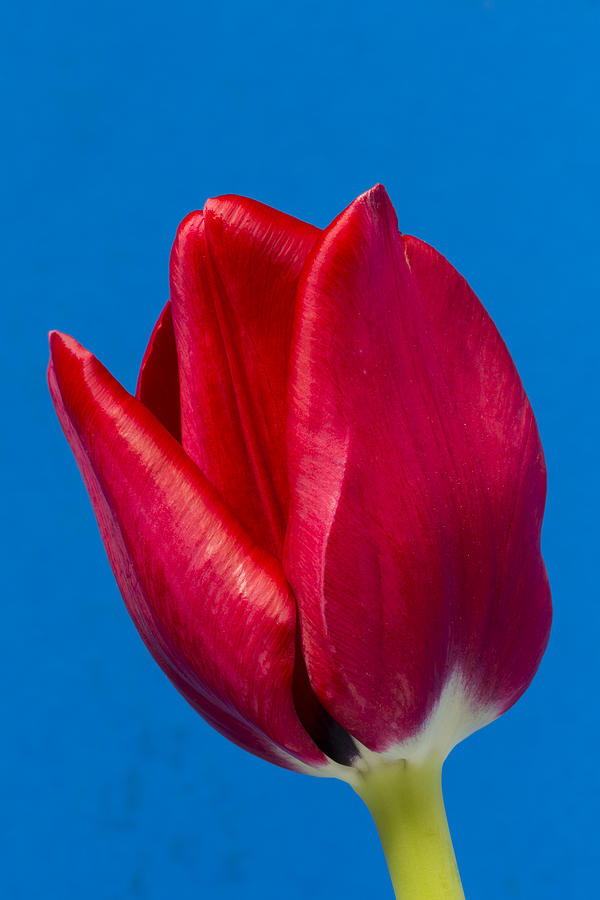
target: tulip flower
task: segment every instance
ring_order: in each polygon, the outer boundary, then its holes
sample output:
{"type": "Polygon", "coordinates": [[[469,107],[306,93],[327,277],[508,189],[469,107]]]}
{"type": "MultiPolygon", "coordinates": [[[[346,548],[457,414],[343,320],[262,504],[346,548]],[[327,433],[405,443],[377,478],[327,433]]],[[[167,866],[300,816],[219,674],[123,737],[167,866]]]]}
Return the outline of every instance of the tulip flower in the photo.
{"type": "Polygon", "coordinates": [[[56,410],[87,486],[110,562],[131,617],[151,654],[184,697],[218,731],[248,751],[290,770],[345,779],[366,801],[379,829],[397,895],[408,900],[438,900],[463,897],[440,791],[442,762],[455,744],[508,709],[527,688],[540,662],[551,626],[550,593],[539,544],[545,495],[545,468],[534,416],[512,360],[493,323],[466,282],[440,254],[419,239],[402,235],[386,191],[379,185],[357,199],[323,231],[248,199],[226,195],[185,218],[175,240],[171,264],[171,296],[154,329],[141,368],[136,396],[130,395],[90,353],[69,337],[52,332],[49,382],[56,410]]]}

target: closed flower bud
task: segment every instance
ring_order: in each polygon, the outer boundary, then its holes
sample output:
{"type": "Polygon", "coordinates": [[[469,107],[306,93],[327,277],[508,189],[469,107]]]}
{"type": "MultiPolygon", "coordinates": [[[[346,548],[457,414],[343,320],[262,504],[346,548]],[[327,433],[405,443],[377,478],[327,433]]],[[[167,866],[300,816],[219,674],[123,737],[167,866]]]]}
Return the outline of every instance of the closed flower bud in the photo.
{"type": "Polygon", "coordinates": [[[289,769],[344,778],[365,798],[379,827],[398,895],[410,900],[463,896],[444,819],[439,776],[443,760],[455,744],[508,709],[530,684],[546,646],[552,617],[549,588],[539,545],[546,486],[542,450],[532,410],[510,356],[492,321],[464,279],[430,245],[399,233],[396,216],[384,189],[379,185],[357,199],[323,232],[251,200],[222,196],[186,218],[178,231],[171,260],[171,299],[160,316],[144,358],[135,398],[126,392],[94,357],[69,337],[52,333],[49,383],[57,412],[89,491],[108,556],[130,615],[153,657],[192,706],[221,733],[249,751],[289,769]]]}

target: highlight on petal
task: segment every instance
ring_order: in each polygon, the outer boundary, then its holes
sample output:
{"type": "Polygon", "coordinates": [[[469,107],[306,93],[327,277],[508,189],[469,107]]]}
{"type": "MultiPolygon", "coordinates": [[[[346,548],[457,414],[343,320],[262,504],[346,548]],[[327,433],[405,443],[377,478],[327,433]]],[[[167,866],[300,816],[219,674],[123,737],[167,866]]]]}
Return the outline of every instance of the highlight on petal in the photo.
{"type": "Polygon", "coordinates": [[[182,445],[252,536],[262,547],[279,556],[282,548],[288,505],[287,475],[285,461],[286,379],[297,282],[304,263],[319,230],[259,203],[239,197],[227,196],[208,201],[202,213],[192,213],[180,226],[171,257],[171,293],[181,381],[182,445]]]}
{"type": "Polygon", "coordinates": [[[229,738],[258,755],[289,768],[325,767],[327,760],[300,725],[293,704],[292,691],[296,610],[278,563],[251,541],[177,442],[140,401],[130,396],[96,359],[71,338],[53,332],[51,339],[50,387],[59,418],[86,482],[109,559],[129,612],[148,649],[179,690],[208,721],[229,738]]]}
{"type": "Polygon", "coordinates": [[[513,364],[491,320],[465,282],[444,259],[421,242],[400,236],[395,211],[380,185],[360,197],[323,232],[306,263],[298,293],[298,306],[290,367],[288,436],[290,509],[284,566],[298,603],[304,653],[311,684],[329,713],[368,749],[381,752],[414,739],[433,715],[442,695],[467,713],[453,714],[457,733],[443,736],[451,745],[465,736],[465,714],[476,728],[514,703],[534,675],[547,641],[551,616],[548,586],[539,546],[545,487],[543,456],[533,415],[513,364]]]}
{"type": "Polygon", "coordinates": [[[180,391],[177,354],[170,302],[168,300],[153,330],[141,365],[136,392],[137,397],[156,417],[177,441],[181,442],[181,428],[180,391]]]}

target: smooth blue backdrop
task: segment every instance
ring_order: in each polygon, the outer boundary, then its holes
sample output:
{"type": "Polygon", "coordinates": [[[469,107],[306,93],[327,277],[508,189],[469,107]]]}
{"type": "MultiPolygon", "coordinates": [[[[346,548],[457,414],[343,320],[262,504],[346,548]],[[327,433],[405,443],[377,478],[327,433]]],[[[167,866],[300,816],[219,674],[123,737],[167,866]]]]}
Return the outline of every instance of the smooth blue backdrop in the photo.
{"type": "Polygon", "coordinates": [[[64,329],[94,351],[131,390],[150,327],[168,295],[168,252],[178,221],[208,196],[230,191],[247,194],[322,226],[373,182],[384,182],[397,208],[401,227],[437,246],[464,273],[484,301],[510,347],[536,411],[549,468],[549,500],[543,540],[557,608],[550,647],[533,686],[512,712],[453,751],[445,772],[448,811],[467,898],[589,898],[597,886],[597,674],[598,670],[597,513],[597,401],[600,7],[597,0],[504,0],[281,2],[33,2],[6,6],[3,15],[3,313],[3,546],[6,552],[0,656],[4,667],[0,893],[11,900],[71,900],[287,898],[392,898],[376,833],[365,809],[347,786],[279,771],[226,743],[186,706],[146,653],[120,601],[78,472],[52,411],[45,385],[47,329],[64,329]]]}

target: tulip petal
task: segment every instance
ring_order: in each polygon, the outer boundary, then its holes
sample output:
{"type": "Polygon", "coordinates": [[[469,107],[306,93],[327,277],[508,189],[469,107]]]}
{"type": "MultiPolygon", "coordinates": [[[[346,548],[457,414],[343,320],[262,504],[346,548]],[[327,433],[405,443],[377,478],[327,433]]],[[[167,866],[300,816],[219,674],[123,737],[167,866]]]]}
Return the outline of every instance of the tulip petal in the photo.
{"type": "MultiPolygon", "coordinates": [[[[439,254],[415,239],[401,239],[394,210],[380,185],[359,198],[324,231],[309,258],[298,291],[298,315],[291,356],[288,430],[290,509],[284,566],[298,602],[306,664],[313,689],[329,713],[367,748],[381,752],[416,736],[432,716],[445,687],[463,693],[460,701],[479,724],[496,716],[519,697],[533,676],[547,642],[551,604],[539,544],[545,492],[545,472],[538,434],[530,407],[513,364],[491,320],[466,283],[439,254]]],[[[465,731],[463,714],[455,716],[459,730],[465,731]]],[[[455,743],[463,734],[448,737],[455,743]]]]}
{"type": "Polygon", "coordinates": [[[431,321],[435,322],[435,349],[442,362],[451,398],[461,398],[459,409],[468,431],[469,458],[479,465],[479,496],[489,493],[493,514],[490,530],[492,557],[488,567],[474,584],[484,590],[486,575],[494,590],[488,588],[485,614],[473,600],[467,607],[470,623],[481,640],[466,646],[462,664],[472,683],[479,683],[479,697],[489,703],[497,700],[502,712],[517,700],[532,680],[548,641],[552,616],[550,590],[539,544],[546,496],[546,473],[542,447],[534,415],[510,354],[489,315],[463,277],[434,248],[411,236],[404,236],[406,258],[431,321]],[[497,565],[501,570],[496,574],[492,568],[497,565]]]}
{"type": "Polygon", "coordinates": [[[177,441],[181,442],[181,431],[180,390],[177,355],[170,302],[168,300],[154,328],[142,362],[136,392],[137,397],[156,417],[177,441]]]}
{"type": "Polygon", "coordinates": [[[222,733],[254,753],[286,767],[323,766],[327,761],[298,722],[292,698],[296,609],[278,562],[253,544],[179,445],[140,401],[130,396],[95,358],[72,339],[54,332],[51,336],[50,387],[59,418],[86,482],[111,564],[131,617],[154,658],[192,705],[222,733]]]}
{"type": "Polygon", "coordinates": [[[288,496],[285,456],[286,379],[297,282],[304,262],[319,230],[259,203],[239,197],[229,196],[208,201],[202,213],[192,213],[180,226],[173,249],[171,264],[171,293],[181,381],[182,444],[250,534],[263,547],[280,557],[287,518],[288,496]]]}

